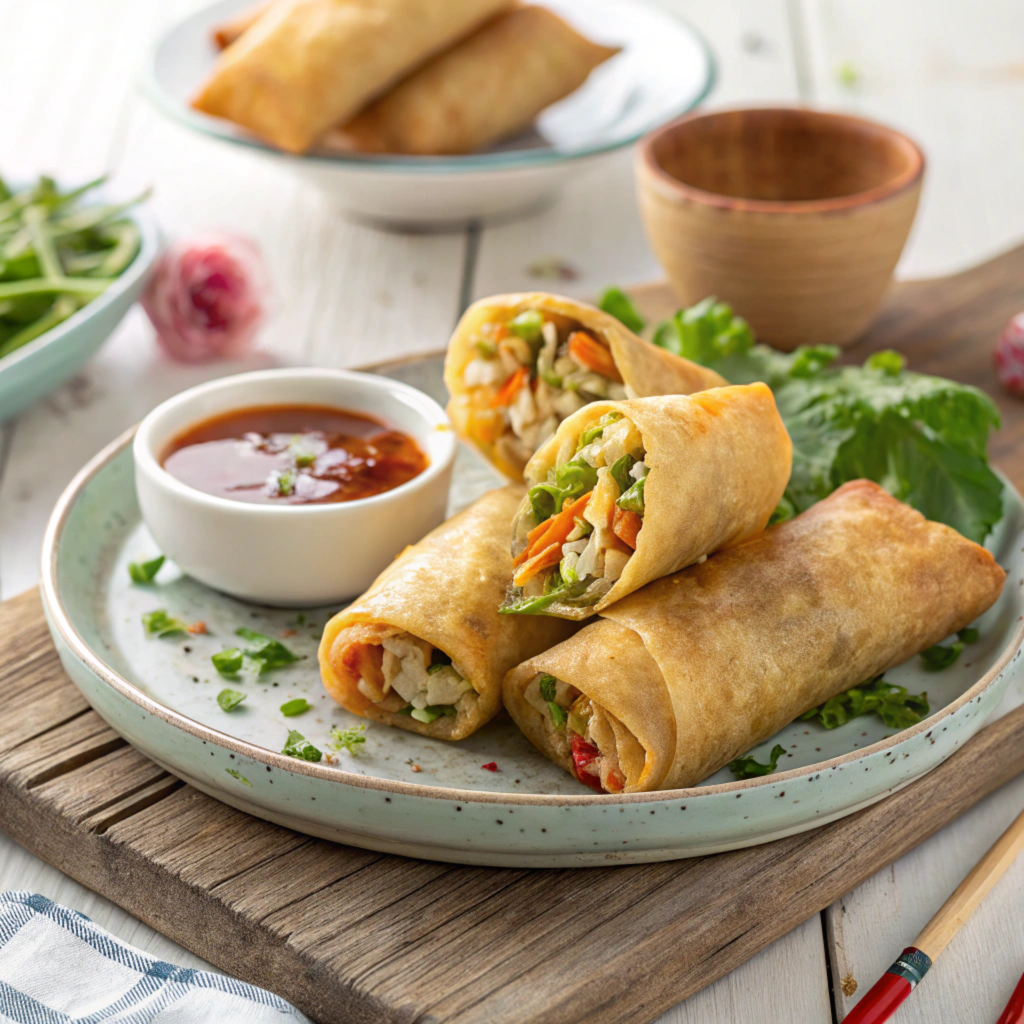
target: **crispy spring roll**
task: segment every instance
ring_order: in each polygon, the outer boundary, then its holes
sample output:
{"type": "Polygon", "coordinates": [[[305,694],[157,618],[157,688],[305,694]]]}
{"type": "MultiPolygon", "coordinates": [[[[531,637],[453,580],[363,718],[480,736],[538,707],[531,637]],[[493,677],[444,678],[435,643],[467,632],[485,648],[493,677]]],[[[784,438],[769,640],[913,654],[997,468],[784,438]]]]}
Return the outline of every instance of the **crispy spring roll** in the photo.
{"type": "Polygon", "coordinates": [[[507,487],[490,492],[406,550],[375,581],[368,591],[327,623],[319,648],[322,681],[332,697],[350,712],[436,738],[458,741],[488,722],[501,707],[501,684],[505,673],[519,662],[566,639],[573,631],[571,624],[554,619],[505,617],[497,613],[512,565],[508,549],[508,524],[522,496],[522,488],[507,487]]]}
{"type": "Polygon", "coordinates": [[[233,43],[251,27],[272,5],[275,0],[265,0],[265,2],[246,9],[214,26],[211,33],[213,41],[218,48],[222,50],[233,43]]]}
{"type": "Polygon", "coordinates": [[[583,620],[651,582],[764,530],[790,478],[792,445],[769,388],[762,383],[713,389],[693,395],[662,396],[617,402],[595,401],[569,417],[529,461],[524,474],[529,488],[512,523],[513,576],[503,610],[510,613],[547,614],[583,620]]]}
{"type": "Polygon", "coordinates": [[[509,5],[511,0],[340,0],[280,0],[255,22],[239,39],[220,54],[212,74],[192,103],[197,110],[230,120],[253,131],[288,152],[303,153],[331,126],[348,121],[366,104],[414,68],[509,5]]]}
{"type": "Polygon", "coordinates": [[[509,673],[503,686],[506,707],[536,748],[598,792],[666,790],[694,785],[817,705],[895,666],[970,623],[997,601],[1006,575],[988,551],[944,525],[929,521],[870,481],[851,481],[804,513],[700,564],[654,583],[608,608],[602,618],[559,646],[529,660],[509,673]]]}
{"type": "Polygon", "coordinates": [[[554,434],[560,422],[592,401],[692,393],[728,383],[715,372],[645,342],[613,317],[585,303],[545,292],[495,296],[475,302],[464,314],[450,339],[445,364],[445,380],[450,396],[448,412],[458,433],[476,446],[498,470],[513,480],[522,481],[524,467],[541,444],[554,434]]]}
{"type": "Polygon", "coordinates": [[[464,40],[425,64],[356,116],[350,123],[328,133],[323,142],[329,148],[414,155],[466,154],[526,129],[541,111],[578,89],[596,67],[619,51],[589,41],[545,7],[523,6],[498,16],[464,40]]]}

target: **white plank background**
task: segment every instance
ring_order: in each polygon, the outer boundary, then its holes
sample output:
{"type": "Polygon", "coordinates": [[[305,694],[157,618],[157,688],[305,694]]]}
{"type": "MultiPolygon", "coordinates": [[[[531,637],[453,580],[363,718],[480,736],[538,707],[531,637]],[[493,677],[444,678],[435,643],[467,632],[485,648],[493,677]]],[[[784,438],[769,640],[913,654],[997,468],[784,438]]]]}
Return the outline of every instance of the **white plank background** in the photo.
{"type": "MultiPolygon", "coordinates": [[[[259,351],[241,362],[200,369],[172,366],[157,355],[148,323],[136,310],[77,379],[0,429],[0,597],[7,598],[37,583],[39,544],[48,512],[73,473],[90,456],[164,397],[204,378],[278,361],[345,366],[441,347],[467,298],[538,285],[526,269],[539,258],[558,256],[579,272],[563,289],[584,296],[611,282],[634,283],[659,275],[636,214],[630,153],[583,178],[549,210],[513,224],[448,235],[393,235],[346,223],[274,165],[192,136],[155,115],[134,87],[141,54],[159,28],[193,5],[193,0],[31,0],[0,0],[0,95],[6,97],[0,135],[0,172],[15,178],[46,170],[72,181],[110,169],[118,191],[155,185],[154,208],[169,236],[220,227],[243,231],[261,244],[273,278],[276,302],[259,351]]],[[[1024,6],[1017,0],[902,0],[662,0],[704,31],[719,59],[719,79],[709,105],[803,101],[862,112],[900,126],[921,141],[930,161],[921,212],[899,269],[901,276],[942,275],[1017,243],[1024,232],[1024,64],[1024,6]],[[842,65],[855,73],[852,87],[837,74],[842,65]]],[[[664,1015],[663,1024],[746,1023],[775,1020],[827,1024],[842,1017],[937,908],[1024,803],[1024,780],[1019,780],[739,969],[664,1015]]],[[[1024,966],[1024,862],[1013,869],[954,942],[896,1020],[994,1022],[1024,966]]],[[[180,964],[205,966],[194,956],[0,836],[0,889],[32,889],[80,910],[128,942],[180,964]]]]}

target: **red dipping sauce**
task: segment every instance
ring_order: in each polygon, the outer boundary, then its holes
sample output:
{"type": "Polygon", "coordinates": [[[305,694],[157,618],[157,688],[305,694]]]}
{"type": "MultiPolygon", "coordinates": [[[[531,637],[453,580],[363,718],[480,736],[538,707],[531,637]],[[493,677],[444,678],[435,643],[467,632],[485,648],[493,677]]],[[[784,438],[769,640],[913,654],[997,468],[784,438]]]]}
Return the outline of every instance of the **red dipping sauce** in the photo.
{"type": "Polygon", "coordinates": [[[386,492],[418,476],[429,465],[425,455],[413,438],[370,416],[328,406],[284,405],[237,409],[200,422],[180,434],[168,446],[160,461],[164,468],[183,483],[217,497],[256,504],[305,505],[353,501],[386,492]]]}

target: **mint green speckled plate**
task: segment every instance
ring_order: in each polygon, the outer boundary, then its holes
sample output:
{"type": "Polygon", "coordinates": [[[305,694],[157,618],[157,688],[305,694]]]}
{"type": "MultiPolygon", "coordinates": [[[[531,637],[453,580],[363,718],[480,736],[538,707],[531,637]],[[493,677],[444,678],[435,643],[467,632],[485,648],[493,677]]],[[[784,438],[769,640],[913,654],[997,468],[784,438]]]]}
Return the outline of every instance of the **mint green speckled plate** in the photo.
{"type": "MultiPolygon", "coordinates": [[[[872,715],[830,732],[812,723],[795,723],[756,749],[763,756],[778,742],[787,748],[781,771],[769,777],[737,783],[725,769],[694,789],[619,797],[598,797],[539,755],[504,716],[460,744],[447,744],[369,722],[358,754],[338,753],[335,764],[299,762],[279,753],[292,727],[326,750],[330,727],[364,724],[328,699],[319,682],[315,654],[320,629],[333,608],[298,614],[243,604],[199,585],[167,564],[151,587],[130,584],[126,563],[156,553],[136,505],[130,435],[116,441],[84,468],[59,501],[48,528],[43,551],[43,593],[48,619],[63,665],[93,706],[120,734],[161,765],[201,790],[234,806],[304,832],[372,849],[460,863],[519,866],[567,866],[664,860],[750,845],[813,827],[873,802],[940,763],[976,731],[1001,700],[1018,669],[1024,612],[1024,503],[1008,484],[1005,517],[988,543],[1010,575],[1000,601],[980,621],[981,638],[954,667],[936,674],[924,673],[917,659],[887,674],[892,681],[928,693],[935,713],[926,721],[895,736],[872,715]],[[211,667],[210,654],[232,645],[233,631],[242,624],[274,636],[293,628],[288,644],[301,656],[298,663],[243,686],[248,700],[230,715],[219,709],[215,697],[225,684],[211,667]],[[155,639],[144,637],[139,617],[155,607],[208,626],[209,635],[155,639]],[[286,720],[277,708],[291,697],[306,697],[314,709],[286,720]],[[496,774],[481,768],[496,761],[496,774]]],[[[457,463],[452,508],[464,506],[497,480],[477,456],[464,448],[457,463]]],[[[444,401],[440,357],[426,357],[383,370],[444,401]]]]}

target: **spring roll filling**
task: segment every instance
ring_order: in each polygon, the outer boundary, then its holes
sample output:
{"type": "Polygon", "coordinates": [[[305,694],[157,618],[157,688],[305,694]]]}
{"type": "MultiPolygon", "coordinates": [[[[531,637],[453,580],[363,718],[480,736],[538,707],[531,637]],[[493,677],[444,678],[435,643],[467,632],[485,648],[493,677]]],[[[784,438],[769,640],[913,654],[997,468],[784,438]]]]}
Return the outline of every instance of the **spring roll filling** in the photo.
{"type": "Polygon", "coordinates": [[[595,399],[626,399],[627,392],[606,341],[568,316],[531,309],[507,321],[486,321],[471,341],[477,353],[463,370],[463,381],[473,413],[470,429],[483,443],[494,443],[501,457],[511,463],[524,464],[555,431],[561,421],[595,399]]]}
{"type": "Polygon", "coordinates": [[[638,543],[644,517],[644,486],[648,471],[642,437],[632,420],[613,410],[576,438],[568,438],[562,445],[546,481],[532,487],[528,493],[529,504],[514,523],[512,587],[502,611],[534,615],[556,602],[588,607],[601,599],[621,576],[638,543]]]}
{"type": "Polygon", "coordinates": [[[418,721],[429,724],[442,716],[456,717],[460,710],[468,711],[478,695],[475,690],[449,656],[426,641],[404,631],[393,636],[384,637],[379,644],[360,643],[351,645],[344,656],[345,665],[358,677],[357,688],[363,696],[385,711],[409,715],[418,721]]]}
{"type": "Polygon", "coordinates": [[[525,691],[526,701],[543,716],[550,745],[570,762],[572,773],[576,779],[600,793],[620,793],[626,787],[627,779],[620,763],[619,742],[635,741],[615,718],[598,704],[571,685],[548,674],[538,674],[525,691]]]}

